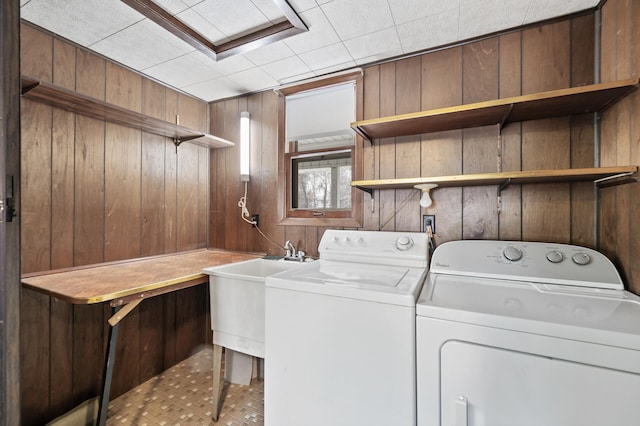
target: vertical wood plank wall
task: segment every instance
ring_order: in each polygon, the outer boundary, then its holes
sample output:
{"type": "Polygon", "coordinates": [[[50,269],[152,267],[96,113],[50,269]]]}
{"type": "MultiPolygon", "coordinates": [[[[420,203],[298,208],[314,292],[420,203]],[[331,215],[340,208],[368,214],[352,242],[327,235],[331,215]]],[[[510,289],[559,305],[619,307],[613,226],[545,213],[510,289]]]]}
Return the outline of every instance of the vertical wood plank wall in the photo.
{"type": "MultiPolygon", "coordinates": [[[[410,58],[364,68],[364,118],[367,119],[594,83],[594,14],[589,14],[410,58]]],[[[431,192],[435,203],[426,210],[419,206],[419,192],[412,190],[376,190],[374,201],[364,192],[364,229],[421,231],[422,214],[436,214],[436,243],[459,239],[505,239],[567,242],[594,246],[594,197],[591,183],[558,183],[539,185],[512,185],[503,191],[499,209],[496,187],[441,188],[431,192]]],[[[495,126],[376,140],[372,146],[364,142],[364,179],[393,178],[551,168],[590,167],[594,165],[593,115],[584,115],[510,124],[500,132],[495,126]]],[[[277,95],[270,91],[209,104],[211,132],[232,139],[237,138],[238,112],[247,108],[252,115],[252,159],[248,198],[249,211],[260,214],[261,229],[280,246],[288,239],[308,253],[314,254],[324,228],[280,226],[276,224],[277,112],[277,95]]],[[[237,172],[238,150],[211,151],[210,242],[216,247],[282,254],[282,250],[267,241],[241,219],[237,201],[244,191],[237,172]]]]}
{"type": "MultiPolygon", "coordinates": [[[[25,273],[207,247],[206,223],[209,167],[209,150],[186,142],[176,149],[171,140],[22,99],[22,272],[25,273]]],[[[25,289],[22,293],[22,340],[21,355],[22,412],[24,425],[41,425],[87,399],[99,395],[110,308],[104,305],[73,305],[25,289]]],[[[181,124],[203,131],[207,131],[207,104],[172,90],[31,26],[22,24],[22,73],[151,116],[173,122],[178,114],[181,124]]],[[[112,395],[118,395],[180,361],[208,338],[208,299],[206,285],[147,300],[122,321],[120,328],[112,395]]]]}
{"type": "MultiPolygon", "coordinates": [[[[600,190],[600,233],[601,248],[621,269],[625,279],[636,294],[640,292],[640,215],[640,182],[600,190]]],[[[601,71],[601,79],[604,82],[640,76],[640,1],[608,0],[602,10],[601,42],[602,46],[601,71]]],[[[601,121],[601,142],[600,161],[603,166],[631,164],[640,164],[640,93],[636,91],[603,113],[601,121]]]]}

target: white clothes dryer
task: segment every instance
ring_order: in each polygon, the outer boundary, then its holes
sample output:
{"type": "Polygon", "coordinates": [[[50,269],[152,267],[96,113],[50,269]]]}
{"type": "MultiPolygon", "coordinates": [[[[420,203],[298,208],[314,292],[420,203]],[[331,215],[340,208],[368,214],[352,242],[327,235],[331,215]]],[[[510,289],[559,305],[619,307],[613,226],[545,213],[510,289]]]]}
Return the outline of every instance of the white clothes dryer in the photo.
{"type": "Polygon", "coordinates": [[[442,244],[434,252],[428,277],[417,304],[417,417],[419,426],[451,425],[494,426],[625,426],[638,425],[637,398],[640,393],[640,298],[624,289],[622,281],[613,264],[601,253],[582,247],[561,244],[491,241],[457,241],[442,244]]]}
{"type": "Polygon", "coordinates": [[[427,234],[421,233],[326,230],[319,246],[320,259],[297,269],[269,276],[266,281],[265,396],[265,426],[271,426],[415,426],[416,419],[415,350],[415,302],[425,280],[429,262],[427,234]]]}

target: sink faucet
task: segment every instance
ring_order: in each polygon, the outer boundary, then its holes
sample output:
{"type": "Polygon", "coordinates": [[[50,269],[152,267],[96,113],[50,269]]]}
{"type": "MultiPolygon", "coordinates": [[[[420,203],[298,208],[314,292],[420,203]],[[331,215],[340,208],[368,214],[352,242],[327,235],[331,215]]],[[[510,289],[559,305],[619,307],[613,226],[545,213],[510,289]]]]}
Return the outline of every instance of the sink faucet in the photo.
{"type": "Polygon", "coordinates": [[[302,251],[297,251],[295,247],[291,241],[287,240],[283,248],[287,251],[286,252],[284,259],[287,260],[293,260],[303,262],[305,258],[305,253],[302,251]]]}

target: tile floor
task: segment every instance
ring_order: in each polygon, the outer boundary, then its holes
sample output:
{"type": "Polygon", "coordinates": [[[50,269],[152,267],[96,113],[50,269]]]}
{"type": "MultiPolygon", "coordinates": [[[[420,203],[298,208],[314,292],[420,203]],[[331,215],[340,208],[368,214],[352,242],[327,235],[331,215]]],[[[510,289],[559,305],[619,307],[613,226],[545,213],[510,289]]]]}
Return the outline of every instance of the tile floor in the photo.
{"type": "Polygon", "coordinates": [[[263,380],[254,380],[247,386],[226,383],[222,391],[225,398],[218,422],[214,423],[211,418],[212,406],[212,347],[206,347],[189,358],[115,399],[109,405],[107,426],[121,425],[152,426],[161,425],[171,426],[186,425],[216,425],[221,426],[264,425],[263,408],[263,380]]]}

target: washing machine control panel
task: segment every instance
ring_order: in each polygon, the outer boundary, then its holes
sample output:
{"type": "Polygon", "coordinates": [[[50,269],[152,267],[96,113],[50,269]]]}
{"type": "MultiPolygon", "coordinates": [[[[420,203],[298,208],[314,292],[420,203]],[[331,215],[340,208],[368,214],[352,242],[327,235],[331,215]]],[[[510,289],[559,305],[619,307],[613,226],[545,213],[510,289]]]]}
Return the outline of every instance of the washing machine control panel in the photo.
{"type": "Polygon", "coordinates": [[[517,242],[482,240],[451,241],[440,245],[434,252],[430,268],[432,272],[536,282],[541,283],[560,284],[584,287],[619,289],[624,288],[621,278],[615,267],[608,258],[601,253],[585,247],[563,244],[532,242],[517,242]]]}
{"type": "Polygon", "coordinates": [[[328,229],[324,234],[318,248],[321,259],[382,264],[383,265],[398,265],[422,267],[429,267],[429,242],[427,233],[409,232],[367,231],[337,230],[328,229]]]}

